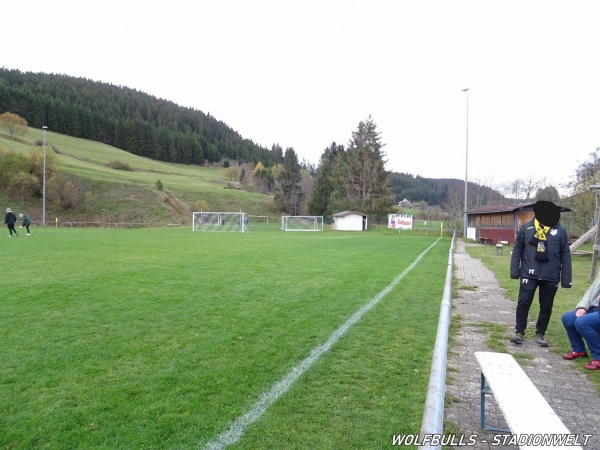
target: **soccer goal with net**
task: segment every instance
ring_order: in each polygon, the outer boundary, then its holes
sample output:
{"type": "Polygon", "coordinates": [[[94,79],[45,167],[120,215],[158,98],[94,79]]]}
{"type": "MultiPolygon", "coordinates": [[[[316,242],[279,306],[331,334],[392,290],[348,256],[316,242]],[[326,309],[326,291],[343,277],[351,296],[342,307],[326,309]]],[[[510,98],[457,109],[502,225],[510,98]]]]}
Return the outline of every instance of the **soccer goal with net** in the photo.
{"type": "Polygon", "coordinates": [[[281,216],[281,230],[286,231],[323,231],[323,216],[281,216]]]}
{"type": "Polygon", "coordinates": [[[248,222],[246,213],[240,212],[193,212],[193,231],[226,232],[248,232],[248,222]]]}

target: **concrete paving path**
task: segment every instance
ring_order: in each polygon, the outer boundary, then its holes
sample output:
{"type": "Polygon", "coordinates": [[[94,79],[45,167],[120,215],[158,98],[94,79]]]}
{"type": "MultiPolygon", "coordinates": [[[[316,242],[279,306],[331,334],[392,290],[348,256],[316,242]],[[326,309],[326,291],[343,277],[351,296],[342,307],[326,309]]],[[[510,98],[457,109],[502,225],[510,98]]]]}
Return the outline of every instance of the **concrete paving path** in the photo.
{"type": "MultiPolygon", "coordinates": [[[[514,330],[516,302],[507,299],[493,273],[479,260],[468,255],[463,239],[457,239],[454,258],[455,274],[461,286],[476,286],[474,290],[459,289],[457,298],[452,300],[452,316],[458,315],[461,326],[455,338],[456,343],[450,345],[448,357],[448,374],[450,378],[446,387],[447,398],[455,399],[445,407],[445,421],[451,422],[465,435],[478,434],[478,440],[473,449],[516,449],[516,446],[490,446],[494,436],[501,433],[482,431],[480,427],[480,370],[474,355],[475,351],[494,351],[486,347],[485,342],[489,335],[481,325],[490,324],[500,324],[506,327],[506,335],[511,336],[514,330]]],[[[576,435],[592,434],[584,448],[600,450],[600,398],[588,377],[600,375],[594,372],[584,373],[550,349],[540,347],[533,342],[532,333],[535,329],[535,322],[529,322],[525,343],[517,347],[506,339],[506,347],[509,353],[527,353],[533,360],[530,365],[523,365],[524,370],[569,430],[576,435]]],[[[486,402],[486,417],[488,426],[507,428],[506,423],[492,397],[488,396],[486,402]]]]}

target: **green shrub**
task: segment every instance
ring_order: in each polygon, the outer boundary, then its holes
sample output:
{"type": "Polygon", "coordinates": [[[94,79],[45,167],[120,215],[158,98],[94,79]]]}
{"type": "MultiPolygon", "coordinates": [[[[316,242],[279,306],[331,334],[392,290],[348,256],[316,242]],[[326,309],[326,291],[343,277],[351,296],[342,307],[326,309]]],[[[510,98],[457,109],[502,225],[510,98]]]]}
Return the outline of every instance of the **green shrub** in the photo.
{"type": "Polygon", "coordinates": [[[205,211],[209,211],[209,206],[207,201],[203,200],[198,200],[192,204],[192,209],[193,207],[194,212],[205,211]]]}
{"type": "Polygon", "coordinates": [[[60,174],[50,178],[47,184],[47,197],[49,201],[58,204],[61,208],[66,210],[80,207],[83,205],[85,197],[85,188],[83,183],[64,174],[60,174]]]}
{"type": "Polygon", "coordinates": [[[129,171],[133,171],[133,168],[127,163],[120,161],[114,160],[116,161],[111,161],[107,164],[113,169],[118,170],[129,171]]]}
{"type": "Polygon", "coordinates": [[[227,168],[226,168],[224,172],[225,179],[231,181],[232,181],[236,180],[238,176],[237,169],[235,166],[231,166],[227,168]]]}
{"type": "Polygon", "coordinates": [[[29,173],[22,171],[15,173],[9,177],[7,189],[8,193],[22,201],[33,195],[39,188],[39,183],[37,177],[29,173]]]}

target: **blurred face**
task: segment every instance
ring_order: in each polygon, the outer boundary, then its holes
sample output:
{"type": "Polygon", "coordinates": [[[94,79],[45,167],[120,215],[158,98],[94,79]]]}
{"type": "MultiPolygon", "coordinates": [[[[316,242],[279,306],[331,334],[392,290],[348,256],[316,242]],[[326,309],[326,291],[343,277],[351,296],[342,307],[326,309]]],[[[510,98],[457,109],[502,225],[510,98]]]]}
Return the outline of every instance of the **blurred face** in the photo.
{"type": "Polygon", "coordinates": [[[553,227],[559,222],[560,216],[560,211],[557,206],[550,202],[538,202],[534,207],[535,218],[544,226],[553,227]]]}

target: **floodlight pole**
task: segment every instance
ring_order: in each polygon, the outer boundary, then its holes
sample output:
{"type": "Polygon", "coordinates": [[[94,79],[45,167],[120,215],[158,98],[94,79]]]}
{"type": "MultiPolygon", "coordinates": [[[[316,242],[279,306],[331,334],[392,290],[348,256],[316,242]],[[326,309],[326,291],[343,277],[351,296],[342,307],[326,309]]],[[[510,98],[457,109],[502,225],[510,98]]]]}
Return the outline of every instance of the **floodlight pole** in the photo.
{"type": "Polygon", "coordinates": [[[42,125],[44,138],[43,143],[43,199],[43,226],[47,225],[46,224],[46,131],[48,127],[44,125],[43,127],[42,125]]]}
{"type": "Polygon", "coordinates": [[[463,89],[463,90],[467,95],[466,112],[466,146],[465,169],[465,176],[464,199],[464,225],[463,238],[467,238],[467,226],[468,198],[468,152],[469,130],[469,88],[463,89]]]}

